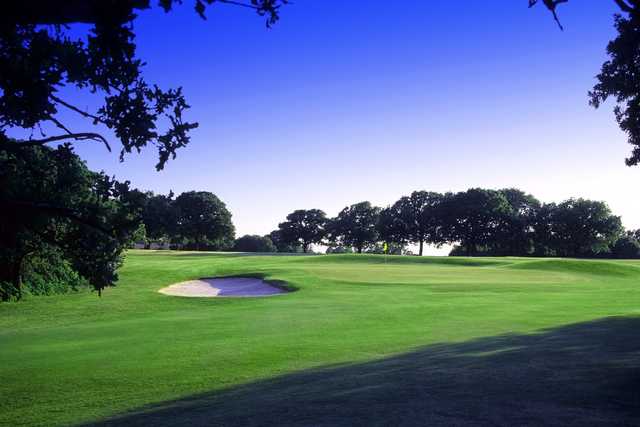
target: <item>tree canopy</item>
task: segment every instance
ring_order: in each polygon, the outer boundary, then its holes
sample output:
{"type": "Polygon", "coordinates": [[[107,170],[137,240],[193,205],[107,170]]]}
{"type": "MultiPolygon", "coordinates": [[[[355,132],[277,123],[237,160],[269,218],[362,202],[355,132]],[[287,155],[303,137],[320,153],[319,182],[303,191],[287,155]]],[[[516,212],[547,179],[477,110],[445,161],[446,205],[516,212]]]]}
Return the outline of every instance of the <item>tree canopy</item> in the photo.
{"type": "Polygon", "coordinates": [[[285,222],[279,224],[280,238],[286,243],[295,246],[301,246],[304,253],[307,253],[311,244],[320,243],[324,238],[326,234],[326,215],[322,210],[316,209],[311,209],[307,210],[297,210],[287,215],[285,222]]]}
{"type": "Polygon", "coordinates": [[[330,222],[329,233],[332,242],[344,246],[353,246],[359,254],[368,247],[375,245],[379,238],[378,231],[378,225],[380,213],[380,208],[372,206],[370,202],[366,201],[346,207],[330,222]]]}
{"type": "Polygon", "coordinates": [[[20,296],[22,273],[25,259],[43,252],[48,247],[53,247],[60,251],[78,273],[90,281],[97,291],[113,283],[117,277],[116,269],[121,261],[121,254],[139,225],[144,201],[144,194],[130,188],[128,182],[119,182],[101,173],[91,172],[67,144],[54,148],[34,146],[16,153],[11,151],[0,151],[0,277],[3,299],[20,296]]]}
{"type": "Polygon", "coordinates": [[[185,248],[191,248],[197,250],[205,249],[216,250],[227,249],[233,245],[235,230],[231,220],[231,214],[227,209],[225,204],[216,196],[212,193],[204,191],[189,191],[181,194],[177,197],[174,204],[177,221],[176,232],[185,248]]]}
{"type": "Polygon", "coordinates": [[[496,234],[499,228],[501,218],[510,211],[510,206],[506,198],[499,191],[473,188],[463,192],[454,194],[446,199],[442,212],[444,219],[447,223],[448,240],[460,242],[467,251],[467,255],[475,255],[479,246],[486,246],[495,242],[496,234]]]}

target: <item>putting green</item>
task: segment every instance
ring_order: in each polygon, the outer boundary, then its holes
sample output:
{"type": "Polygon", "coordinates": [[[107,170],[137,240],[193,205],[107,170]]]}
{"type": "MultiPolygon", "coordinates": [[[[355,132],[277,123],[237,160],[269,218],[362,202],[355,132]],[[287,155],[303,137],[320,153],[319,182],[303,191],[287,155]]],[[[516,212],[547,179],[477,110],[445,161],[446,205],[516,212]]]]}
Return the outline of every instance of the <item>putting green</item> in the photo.
{"type": "Polygon", "coordinates": [[[354,416],[371,424],[421,423],[427,418],[437,425],[469,421],[513,424],[531,419],[549,423],[549,415],[560,424],[570,419],[595,424],[615,415],[621,423],[637,413],[615,407],[634,404],[624,387],[609,383],[615,378],[629,378],[628,372],[637,372],[640,301],[640,263],[633,261],[600,261],[552,259],[389,257],[370,255],[297,256],[245,256],[238,254],[148,251],[130,251],[117,287],[106,291],[101,299],[91,293],[43,297],[0,305],[0,425],[67,425],[116,418],[116,424],[213,424],[348,425],[354,416]],[[240,275],[284,282],[300,290],[270,298],[171,298],[156,291],[171,284],[199,278],[240,275]]]}

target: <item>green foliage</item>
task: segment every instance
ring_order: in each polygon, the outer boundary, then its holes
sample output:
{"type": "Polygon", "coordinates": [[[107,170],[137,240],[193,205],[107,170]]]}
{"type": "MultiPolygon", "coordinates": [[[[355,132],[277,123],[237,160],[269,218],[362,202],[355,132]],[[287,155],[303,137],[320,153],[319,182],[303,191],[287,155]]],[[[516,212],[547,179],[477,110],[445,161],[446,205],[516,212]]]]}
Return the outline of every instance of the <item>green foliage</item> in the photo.
{"type": "Polygon", "coordinates": [[[173,193],[171,192],[167,195],[156,195],[151,192],[147,192],[144,209],[142,214],[147,236],[151,241],[158,241],[167,240],[176,235],[177,231],[177,212],[174,204],[173,193]]]}
{"type": "Polygon", "coordinates": [[[323,242],[322,241],[326,235],[326,225],[327,221],[325,213],[318,209],[312,209],[308,210],[297,210],[287,215],[286,221],[278,225],[280,233],[279,237],[284,243],[295,247],[300,246],[305,254],[308,252],[311,244],[323,242]]]}
{"type": "Polygon", "coordinates": [[[137,242],[146,246],[150,242],[147,236],[145,224],[141,222],[138,227],[132,234],[130,238],[129,247],[133,247],[137,242]]]}
{"type": "Polygon", "coordinates": [[[401,220],[407,226],[407,241],[419,244],[419,255],[422,256],[423,252],[424,241],[438,245],[445,241],[445,237],[443,234],[445,222],[445,218],[442,214],[443,204],[445,196],[439,193],[423,191],[415,191],[408,197],[403,197],[397,202],[401,220]]]}
{"type": "Polygon", "coordinates": [[[235,240],[233,248],[234,251],[243,252],[278,252],[276,247],[271,240],[269,236],[249,235],[245,235],[235,240]]]}
{"type": "Polygon", "coordinates": [[[592,200],[580,199],[570,199],[552,207],[550,213],[550,234],[547,241],[558,256],[588,256],[608,251],[610,245],[614,243],[622,233],[622,225],[619,217],[612,215],[606,203],[592,200]]]}
{"type": "Polygon", "coordinates": [[[295,253],[302,252],[302,248],[300,244],[296,241],[291,242],[284,238],[283,235],[282,230],[278,229],[271,232],[268,236],[272,242],[275,246],[278,252],[283,253],[295,253]]]}
{"type": "Polygon", "coordinates": [[[24,289],[26,293],[33,295],[48,295],[66,293],[79,290],[90,286],[87,280],[82,277],[76,272],[60,250],[53,248],[47,248],[26,258],[22,275],[24,289]]]}
{"type": "Polygon", "coordinates": [[[373,246],[379,240],[378,228],[380,213],[380,208],[374,207],[367,201],[347,206],[339,213],[337,217],[331,220],[328,227],[330,238],[333,244],[354,247],[358,253],[362,253],[364,249],[373,246]]]}
{"type": "Polygon", "coordinates": [[[91,172],[73,152],[70,146],[63,145],[53,149],[36,146],[21,150],[0,149],[0,202],[0,280],[13,284],[12,294],[20,295],[22,271],[26,257],[39,254],[48,247],[56,247],[77,273],[89,280],[97,291],[111,285],[118,279],[116,271],[121,262],[121,253],[130,241],[132,233],[139,227],[144,195],[136,190],[130,190],[128,182],[119,182],[101,173],[91,172]]]}
{"type": "Polygon", "coordinates": [[[612,257],[616,258],[625,259],[635,259],[640,258],[640,242],[636,237],[634,232],[629,232],[619,238],[611,247],[611,253],[612,257]]]}
{"type": "Polygon", "coordinates": [[[222,250],[230,248],[233,244],[235,236],[235,229],[231,220],[231,214],[227,209],[225,204],[216,196],[210,192],[200,191],[191,191],[183,193],[177,197],[173,205],[176,211],[176,233],[185,249],[207,250],[222,250]]]}
{"type": "Polygon", "coordinates": [[[634,3],[632,10],[628,17],[617,15],[615,19],[615,27],[618,32],[618,36],[607,45],[607,52],[609,59],[602,66],[601,72],[597,76],[598,82],[589,94],[591,105],[597,108],[610,97],[615,99],[614,113],[621,130],[627,134],[629,144],[633,145],[632,155],[625,160],[628,166],[640,164],[640,93],[636,79],[640,71],[640,15],[639,6],[634,3]]]}
{"type": "Polygon", "coordinates": [[[405,244],[410,240],[408,225],[403,219],[402,205],[400,201],[398,201],[391,206],[381,209],[376,228],[377,228],[378,236],[381,241],[389,243],[405,244]]]}
{"type": "Polygon", "coordinates": [[[534,250],[533,225],[535,218],[541,206],[541,202],[533,196],[515,188],[498,190],[507,201],[510,207],[508,211],[501,216],[500,221],[492,247],[488,248],[490,254],[497,255],[515,255],[522,256],[531,254],[534,250]]]}
{"type": "Polygon", "coordinates": [[[447,241],[460,242],[461,246],[465,247],[468,255],[476,255],[479,246],[486,246],[495,243],[501,223],[501,219],[511,211],[511,206],[503,194],[497,191],[474,188],[466,191],[446,196],[441,209],[441,214],[446,222],[447,241]]]}

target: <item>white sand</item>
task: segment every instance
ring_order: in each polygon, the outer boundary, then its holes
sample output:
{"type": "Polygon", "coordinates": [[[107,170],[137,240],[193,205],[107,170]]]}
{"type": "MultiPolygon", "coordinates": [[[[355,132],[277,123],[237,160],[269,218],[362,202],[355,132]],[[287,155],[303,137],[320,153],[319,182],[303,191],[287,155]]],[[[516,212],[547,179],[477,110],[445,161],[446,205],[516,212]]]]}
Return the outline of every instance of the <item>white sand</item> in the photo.
{"type": "Polygon", "coordinates": [[[224,278],[202,279],[183,282],[168,286],[159,290],[159,292],[167,295],[193,297],[246,297],[267,296],[284,293],[284,290],[271,285],[260,279],[254,278],[235,278],[224,278]]]}

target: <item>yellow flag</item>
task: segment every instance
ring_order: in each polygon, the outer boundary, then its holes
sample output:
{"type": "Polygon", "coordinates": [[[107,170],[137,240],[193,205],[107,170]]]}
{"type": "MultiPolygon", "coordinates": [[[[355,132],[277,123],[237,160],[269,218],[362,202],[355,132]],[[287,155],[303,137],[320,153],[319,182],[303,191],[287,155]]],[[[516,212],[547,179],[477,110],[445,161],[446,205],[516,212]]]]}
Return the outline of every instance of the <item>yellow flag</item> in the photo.
{"type": "Polygon", "coordinates": [[[384,254],[385,253],[389,252],[388,251],[388,246],[387,242],[384,242],[383,247],[384,254]]]}

